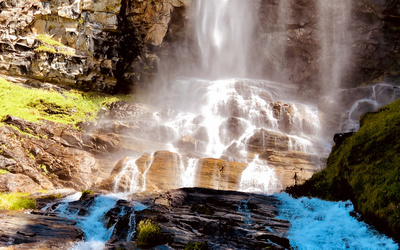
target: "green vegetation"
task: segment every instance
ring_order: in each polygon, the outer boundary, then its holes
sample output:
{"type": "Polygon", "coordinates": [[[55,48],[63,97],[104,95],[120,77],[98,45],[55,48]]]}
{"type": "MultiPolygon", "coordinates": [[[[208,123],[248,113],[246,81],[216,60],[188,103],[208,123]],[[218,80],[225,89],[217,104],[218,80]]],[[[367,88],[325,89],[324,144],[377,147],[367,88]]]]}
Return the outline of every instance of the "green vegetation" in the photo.
{"type": "Polygon", "coordinates": [[[36,202],[34,199],[28,198],[29,194],[25,193],[3,193],[5,194],[0,194],[0,209],[11,210],[33,209],[36,209],[36,202]]]}
{"type": "Polygon", "coordinates": [[[81,190],[82,194],[82,196],[93,195],[94,193],[94,191],[90,190],[81,190]]]}
{"type": "Polygon", "coordinates": [[[209,215],[213,215],[214,213],[214,209],[206,204],[192,204],[191,206],[191,210],[192,212],[196,212],[200,214],[209,215]]]}
{"type": "Polygon", "coordinates": [[[44,45],[41,45],[33,51],[38,52],[46,52],[54,54],[58,53],[66,55],[75,55],[72,52],[64,50],[65,46],[61,43],[55,40],[49,36],[44,34],[38,34],[36,38],[41,41],[44,45]]]}
{"type": "Polygon", "coordinates": [[[185,246],[185,250],[208,250],[209,248],[208,244],[206,243],[208,242],[190,242],[185,246]]]}
{"type": "Polygon", "coordinates": [[[148,220],[144,220],[140,221],[137,227],[137,231],[138,231],[136,243],[138,247],[150,247],[158,245],[160,241],[162,238],[161,228],[156,224],[151,221],[152,220],[146,219],[148,220]]]}
{"type": "Polygon", "coordinates": [[[0,175],[3,174],[11,173],[7,170],[1,169],[0,169],[0,175]]]}
{"type": "Polygon", "coordinates": [[[96,119],[98,111],[103,107],[107,107],[111,103],[122,99],[127,100],[131,97],[127,96],[111,96],[101,95],[97,93],[88,93],[77,91],[73,91],[60,93],[52,90],[31,89],[13,84],[0,77],[0,98],[3,100],[0,103],[0,119],[7,115],[11,115],[33,122],[40,122],[40,120],[46,120],[66,124],[70,124],[76,126],[77,122],[92,121],[96,119]]]}
{"type": "Polygon", "coordinates": [[[44,199],[53,200],[62,198],[63,196],[60,194],[50,194],[52,195],[47,195],[40,198],[44,199]]]}
{"type": "Polygon", "coordinates": [[[53,46],[62,46],[60,47],[64,46],[63,44],[55,40],[51,37],[45,34],[40,34],[36,36],[37,39],[48,45],[53,46]]]}
{"type": "Polygon", "coordinates": [[[316,174],[302,186],[294,188],[288,192],[315,196],[330,200],[342,200],[351,199],[357,210],[363,214],[367,219],[380,229],[390,233],[396,237],[400,237],[400,118],[400,99],[373,113],[367,113],[361,117],[359,131],[347,139],[339,146],[334,146],[328,159],[326,169],[316,174]]]}

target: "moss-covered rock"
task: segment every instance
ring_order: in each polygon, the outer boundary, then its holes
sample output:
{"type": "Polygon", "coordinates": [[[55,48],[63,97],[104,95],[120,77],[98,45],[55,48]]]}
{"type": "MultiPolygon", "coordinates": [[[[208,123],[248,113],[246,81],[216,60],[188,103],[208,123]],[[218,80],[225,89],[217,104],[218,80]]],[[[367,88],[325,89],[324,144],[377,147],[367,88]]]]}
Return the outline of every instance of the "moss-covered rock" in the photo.
{"type": "Polygon", "coordinates": [[[361,117],[359,131],[347,139],[339,146],[335,145],[328,159],[326,169],[316,174],[303,185],[290,188],[286,190],[295,196],[313,196],[329,200],[345,200],[350,199],[354,204],[356,210],[362,214],[368,222],[372,223],[379,229],[391,235],[396,239],[400,240],[400,99],[372,113],[367,113],[361,117]]]}

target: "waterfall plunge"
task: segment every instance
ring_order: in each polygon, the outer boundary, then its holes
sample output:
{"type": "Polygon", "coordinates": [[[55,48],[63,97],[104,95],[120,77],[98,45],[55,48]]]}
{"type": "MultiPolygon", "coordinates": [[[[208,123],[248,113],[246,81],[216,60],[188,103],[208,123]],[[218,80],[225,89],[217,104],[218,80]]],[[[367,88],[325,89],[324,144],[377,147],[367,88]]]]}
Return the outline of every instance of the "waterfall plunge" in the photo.
{"type": "Polygon", "coordinates": [[[255,22],[254,17],[256,13],[255,5],[255,1],[231,0],[198,0],[196,3],[196,17],[194,20],[195,33],[199,50],[201,61],[203,77],[208,78],[216,79],[236,77],[246,77],[248,69],[248,57],[254,30],[255,22]]]}

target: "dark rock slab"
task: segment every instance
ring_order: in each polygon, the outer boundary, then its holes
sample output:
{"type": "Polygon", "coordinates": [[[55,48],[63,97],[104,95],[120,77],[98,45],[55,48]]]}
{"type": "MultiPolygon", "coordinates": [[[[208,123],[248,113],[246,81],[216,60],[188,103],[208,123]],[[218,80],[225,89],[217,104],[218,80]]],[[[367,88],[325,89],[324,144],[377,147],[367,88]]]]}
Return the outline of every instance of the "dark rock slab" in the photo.
{"type": "Polygon", "coordinates": [[[5,247],[9,247],[6,249],[69,249],[75,241],[83,240],[83,232],[79,229],[75,227],[75,221],[69,219],[57,217],[53,214],[46,213],[39,211],[34,211],[30,213],[0,211],[0,248],[5,247]]]}
{"type": "Polygon", "coordinates": [[[199,188],[183,188],[150,195],[141,194],[133,195],[129,198],[148,206],[146,210],[130,212],[118,219],[118,215],[123,208],[133,207],[125,202],[118,202],[116,207],[108,212],[106,220],[115,224],[113,235],[107,245],[107,249],[115,249],[131,247],[135,248],[136,230],[130,227],[134,224],[129,222],[133,212],[136,226],[141,220],[150,219],[161,227],[163,236],[166,241],[166,245],[175,249],[183,249],[190,242],[207,242],[210,249],[259,249],[263,248],[284,249],[290,248],[290,243],[285,235],[289,227],[289,222],[277,218],[279,201],[272,196],[268,196],[231,191],[227,191],[199,188]]]}

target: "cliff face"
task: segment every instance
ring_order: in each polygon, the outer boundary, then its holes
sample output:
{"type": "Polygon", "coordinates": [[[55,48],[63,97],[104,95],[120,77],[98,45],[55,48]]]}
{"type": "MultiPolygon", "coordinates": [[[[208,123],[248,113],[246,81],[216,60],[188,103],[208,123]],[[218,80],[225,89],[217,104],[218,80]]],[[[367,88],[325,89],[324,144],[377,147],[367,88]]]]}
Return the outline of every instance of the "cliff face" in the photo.
{"type": "Polygon", "coordinates": [[[328,159],[326,169],[316,174],[303,185],[291,187],[287,191],[297,196],[301,195],[314,196],[330,200],[351,200],[359,212],[379,229],[393,235],[398,241],[400,237],[399,233],[400,225],[400,187],[399,183],[400,169],[400,111],[400,99],[374,113],[367,113],[361,119],[361,126],[359,131],[347,138],[338,139],[328,159]]]}
{"type": "Polygon", "coordinates": [[[1,1],[0,20],[0,74],[6,75],[8,80],[38,86],[45,82],[87,90],[104,91],[110,92],[117,88],[123,88],[128,83],[136,83],[148,80],[147,76],[154,73],[158,57],[152,52],[152,48],[160,45],[167,32],[169,23],[176,10],[190,4],[190,0],[170,0],[148,1],[111,0],[105,1],[78,0],[64,1],[24,1],[8,0],[1,1]]]}
{"type": "Polygon", "coordinates": [[[353,87],[362,84],[376,83],[384,80],[389,81],[399,80],[399,26],[400,22],[399,13],[399,4],[393,1],[356,0],[343,2],[349,3],[348,10],[342,6],[336,6],[333,2],[327,11],[322,8],[329,5],[317,0],[303,0],[285,1],[263,0],[260,3],[259,20],[253,55],[259,62],[263,77],[279,81],[296,83],[309,89],[321,89],[325,82],[331,83],[333,78],[338,77],[338,85],[342,87],[353,87]],[[342,16],[344,11],[348,11],[347,16],[342,16]],[[336,67],[341,67],[340,71],[336,67]]]}
{"type": "MultiPolygon", "coordinates": [[[[7,76],[8,80],[39,86],[44,82],[70,86],[81,89],[110,92],[148,83],[157,71],[160,59],[167,53],[170,45],[183,37],[188,13],[184,10],[191,4],[191,0],[146,0],[142,1],[120,0],[95,1],[91,0],[40,1],[36,0],[2,0],[1,4],[0,17],[0,73],[7,76]],[[43,34],[60,43],[58,45],[43,39],[43,34]]],[[[253,67],[261,70],[261,76],[271,79],[319,87],[321,78],[321,53],[320,34],[325,29],[319,25],[318,0],[275,1],[269,0],[261,0],[260,5],[254,55],[258,65],[253,67]]],[[[355,39],[347,40],[352,55],[351,62],[345,71],[342,86],[397,79],[400,73],[398,52],[399,44],[399,5],[394,1],[355,0],[351,8],[351,21],[347,31],[355,39]]]]}

